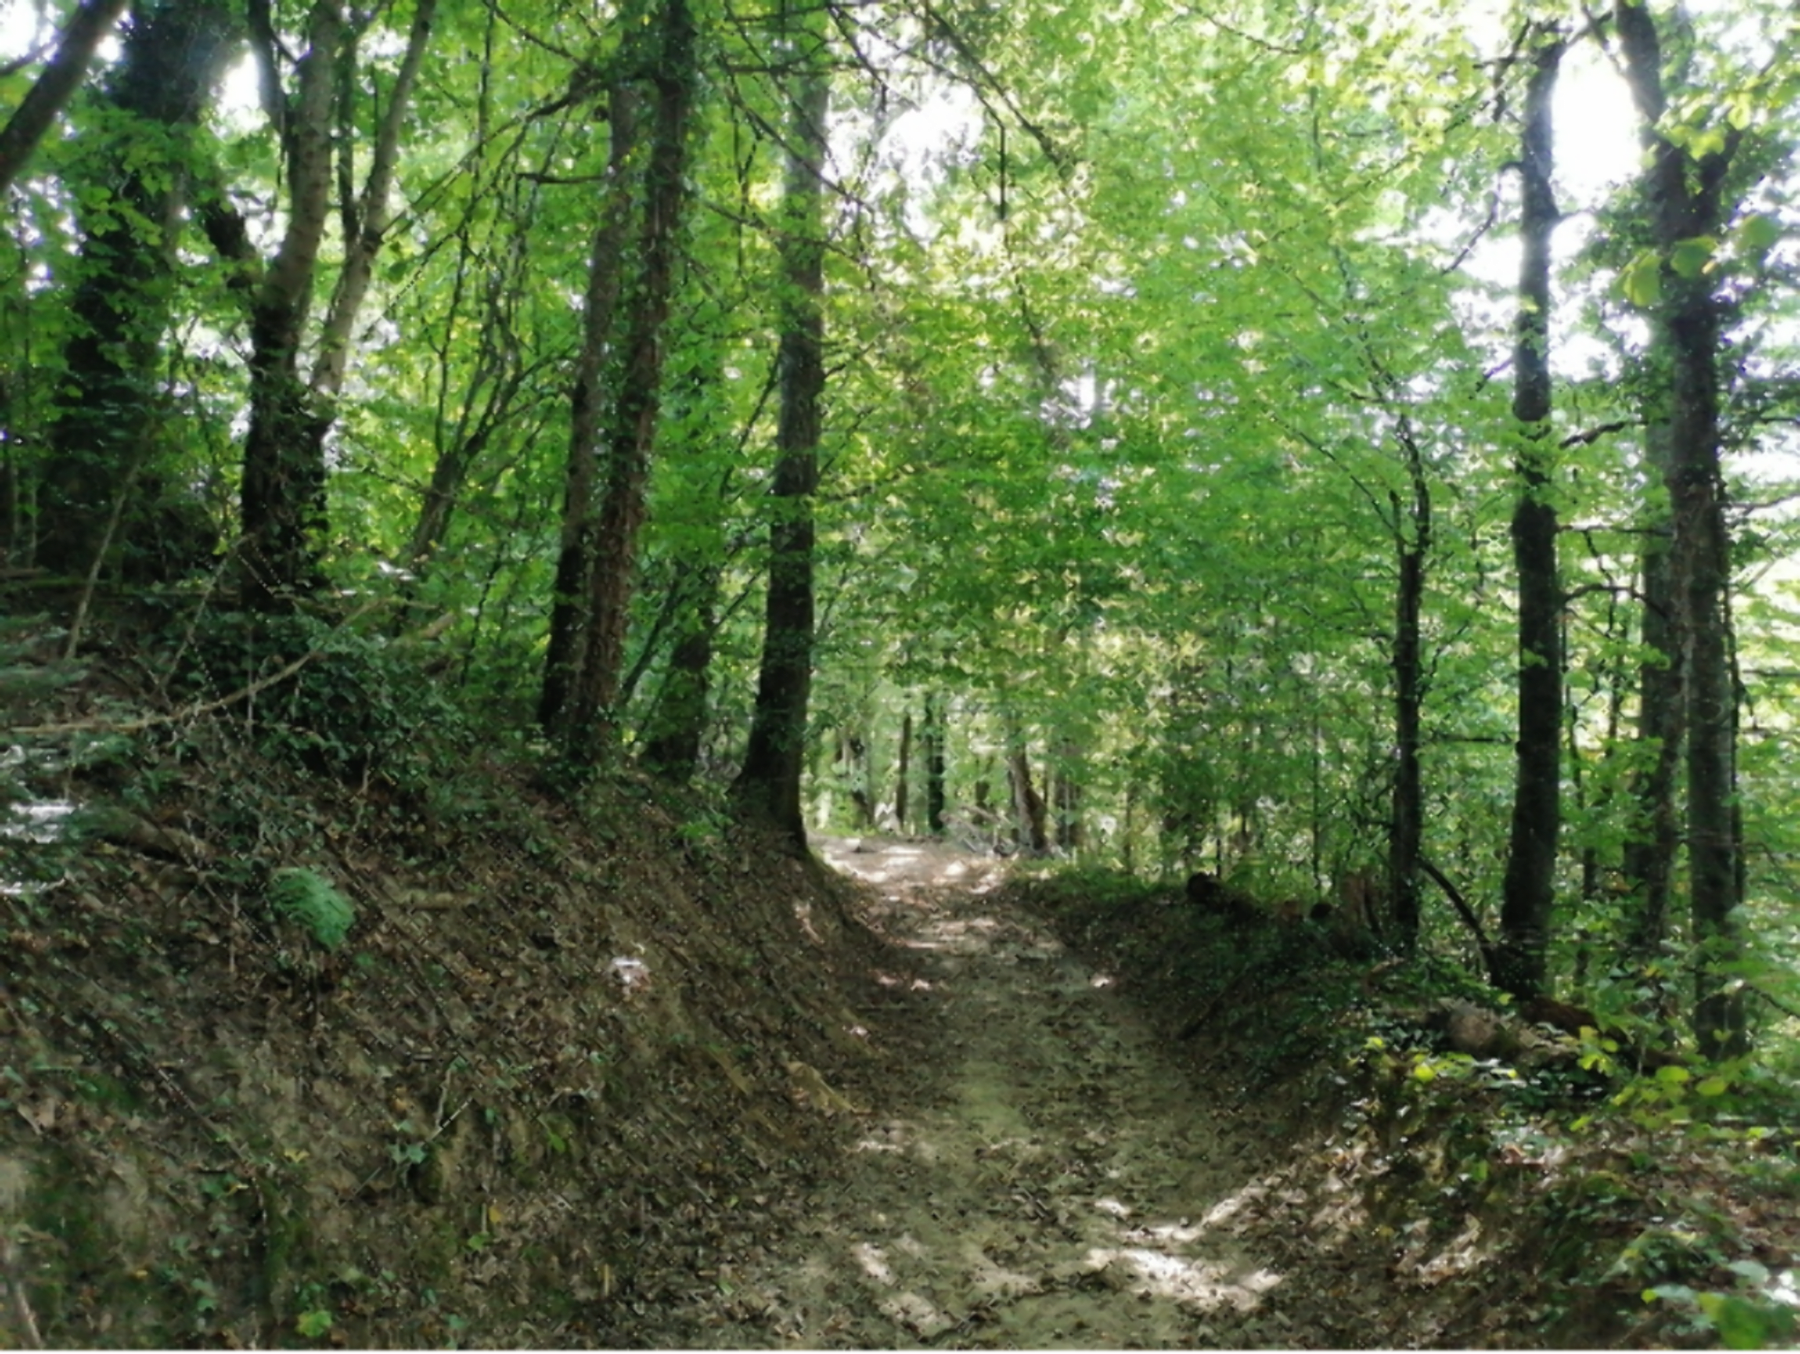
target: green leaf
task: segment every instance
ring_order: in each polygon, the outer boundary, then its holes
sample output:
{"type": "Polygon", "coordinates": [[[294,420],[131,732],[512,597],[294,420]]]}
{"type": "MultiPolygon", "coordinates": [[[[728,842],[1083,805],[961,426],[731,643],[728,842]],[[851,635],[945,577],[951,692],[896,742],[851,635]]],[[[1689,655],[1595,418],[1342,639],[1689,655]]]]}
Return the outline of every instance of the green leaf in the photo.
{"type": "Polygon", "coordinates": [[[1670,266],[1679,275],[1685,278],[1697,278],[1706,270],[1717,248],[1717,240],[1709,236],[1701,236],[1675,242],[1670,254],[1670,266]]]}
{"type": "Polygon", "coordinates": [[[1730,1349],[1760,1349],[1785,1345],[1792,1333],[1793,1319],[1791,1314],[1735,1294],[1703,1293],[1698,1296],[1698,1305],[1716,1329],[1722,1343],[1730,1349]]]}
{"type": "Polygon", "coordinates": [[[1767,214],[1753,213],[1739,222],[1736,229],[1737,245],[1742,252],[1760,259],[1781,239],[1782,231],[1778,222],[1767,214]]]}
{"type": "Polygon", "coordinates": [[[1619,279],[1620,290],[1629,303],[1641,309],[1649,309],[1659,303],[1662,294],[1660,261],[1653,252],[1647,251],[1638,255],[1621,273],[1619,279]]]}
{"type": "Polygon", "coordinates": [[[1657,1081],[1672,1084],[1683,1084],[1691,1079],[1691,1074],[1686,1068],[1676,1065],[1668,1065],[1658,1069],[1655,1075],[1657,1081]]]}
{"type": "Polygon", "coordinates": [[[296,1318],[295,1329],[303,1337],[311,1339],[319,1338],[331,1329],[333,1321],[330,1311],[320,1309],[303,1312],[296,1318]]]}
{"type": "Polygon", "coordinates": [[[1729,1088],[1729,1082],[1725,1077],[1713,1076],[1704,1079],[1697,1084],[1695,1089],[1700,1095],[1708,1097],[1717,1097],[1726,1093],[1729,1088]]]}

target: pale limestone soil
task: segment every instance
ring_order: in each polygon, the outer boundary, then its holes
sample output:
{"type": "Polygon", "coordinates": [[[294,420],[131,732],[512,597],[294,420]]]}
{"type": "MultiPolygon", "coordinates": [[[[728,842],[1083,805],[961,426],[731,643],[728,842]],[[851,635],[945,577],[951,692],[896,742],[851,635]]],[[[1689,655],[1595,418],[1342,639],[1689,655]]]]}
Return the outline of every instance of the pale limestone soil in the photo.
{"type": "MultiPolygon", "coordinates": [[[[719,1290],[680,1320],[685,1338],[709,1346],[1108,1348],[1336,1346],[1346,1337],[1305,1316],[1325,1299],[1312,1282],[1235,1235],[1249,1202],[1262,1194],[1270,1148],[1223,1115],[1113,990],[1109,976],[1083,965],[1034,921],[996,906],[997,863],[937,845],[870,840],[820,843],[830,863],[869,882],[873,920],[918,960],[911,974],[887,977],[933,1010],[929,1040],[916,1045],[854,1126],[845,1160],[828,1166],[796,1233],[772,1239],[753,1265],[720,1276],[719,1290]]],[[[902,1039],[871,1020],[870,1039],[902,1039]]]]}

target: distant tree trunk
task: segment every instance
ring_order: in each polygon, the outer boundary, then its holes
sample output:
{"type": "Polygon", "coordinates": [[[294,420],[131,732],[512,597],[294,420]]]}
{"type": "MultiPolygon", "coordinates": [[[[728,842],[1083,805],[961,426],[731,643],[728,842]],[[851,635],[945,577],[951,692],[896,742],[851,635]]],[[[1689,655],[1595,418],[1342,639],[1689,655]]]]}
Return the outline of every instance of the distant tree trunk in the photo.
{"type": "Polygon", "coordinates": [[[1647,6],[1621,0],[1614,12],[1627,78],[1644,124],[1653,234],[1662,257],[1660,298],[1655,309],[1656,345],[1668,356],[1670,452],[1668,485],[1673,531],[1671,559],[1683,653],[1690,902],[1693,937],[1700,947],[1694,1025],[1698,1045],[1707,1056],[1732,1056],[1748,1049],[1744,995],[1727,987],[1724,971],[1743,945],[1733,911],[1741,899],[1735,820],[1736,714],[1728,638],[1730,539],[1723,509],[1720,459],[1719,360],[1722,308],[1705,268],[1682,266],[1677,255],[1681,242],[1721,235],[1729,214],[1724,197],[1726,176],[1743,136],[1738,128],[1727,128],[1722,146],[1696,159],[1658,132],[1666,106],[1659,33],[1647,6]]]}
{"type": "Polygon", "coordinates": [[[1409,421],[1402,415],[1398,431],[1411,485],[1411,503],[1403,505],[1397,492],[1391,497],[1398,568],[1393,656],[1394,740],[1394,778],[1389,835],[1388,890],[1399,947],[1410,952],[1418,942],[1421,919],[1419,861],[1422,849],[1424,807],[1420,756],[1425,677],[1422,650],[1422,613],[1427,564],[1432,534],[1431,500],[1423,460],[1409,421]]]}
{"type": "Polygon", "coordinates": [[[814,522],[812,498],[817,489],[822,394],[825,383],[823,340],[823,172],[827,149],[829,83],[824,44],[809,20],[804,26],[784,4],[782,25],[799,50],[795,58],[801,65],[788,116],[788,154],[779,249],[781,257],[778,453],[771,503],[769,570],[763,647],[749,743],[732,795],[743,809],[774,824],[802,851],[807,847],[800,786],[814,642],[814,522]]]}
{"type": "Polygon", "coordinates": [[[720,571],[716,563],[703,566],[688,587],[692,595],[683,601],[674,643],[659,696],[645,731],[641,763],[653,773],[673,783],[684,783],[695,774],[707,727],[711,667],[714,651],[720,571]]]}
{"type": "Polygon", "coordinates": [[[1079,751],[1072,742],[1064,741],[1058,747],[1057,763],[1052,785],[1052,799],[1055,815],[1055,840],[1058,848],[1071,853],[1079,851],[1082,845],[1081,790],[1078,772],[1080,762],[1079,751]]]}
{"type": "Polygon", "coordinates": [[[83,573],[93,564],[113,518],[115,499],[129,490],[132,499],[113,538],[125,554],[140,554],[131,572],[155,578],[187,551],[176,541],[166,551],[150,539],[164,486],[152,453],[158,362],[175,286],[176,249],[187,192],[187,150],[233,40],[230,12],[209,0],[168,0],[145,7],[124,29],[122,58],[104,81],[104,102],[121,116],[116,123],[82,133],[70,183],[83,236],[71,310],[73,323],[49,428],[38,501],[35,562],[59,573],[83,573]],[[99,206],[89,211],[84,185],[96,188],[99,206]]]}
{"type": "Polygon", "coordinates": [[[946,804],[946,736],[942,698],[933,691],[925,695],[923,740],[926,769],[925,811],[927,832],[934,837],[943,835],[946,804]]]}
{"type": "Polygon", "coordinates": [[[44,136],[83,79],[98,45],[109,34],[128,0],[84,0],[61,32],[55,53],[0,132],[0,195],[4,195],[21,173],[44,136]]]}
{"type": "Polygon", "coordinates": [[[1008,714],[1005,719],[1006,747],[1006,762],[1014,816],[1014,841],[1021,851],[1036,856],[1048,854],[1050,844],[1047,832],[1045,802],[1033,785],[1028,749],[1023,731],[1014,717],[1008,714]]]}
{"type": "Polygon", "coordinates": [[[561,534],[544,677],[538,708],[539,723],[554,740],[565,737],[569,695],[585,659],[592,578],[597,549],[597,487],[606,359],[614,340],[634,199],[630,170],[638,136],[635,87],[622,77],[609,87],[608,117],[610,144],[606,183],[591,244],[581,340],[571,397],[571,429],[566,469],[561,534]]]}
{"type": "Polygon", "coordinates": [[[851,730],[839,729],[837,763],[839,776],[847,783],[849,797],[856,812],[856,823],[859,827],[873,828],[875,821],[867,743],[860,733],[851,730]]]}
{"type": "Polygon", "coordinates": [[[1642,620],[1640,642],[1647,655],[1639,666],[1636,737],[1640,758],[1633,780],[1634,817],[1623,853],[1622,872],[1636,899],[1627,937],[1628,952],[1641,964],[1655,958],[1668,932],[1675,866],[1681,834],[1677,792],[1685,748],[1685,712],[1681,654],[1670,554],[1672,532],[1664,488],[1671,465],[1671,429],[1665,412],[1653,406],[1648,412],[1645,441],[1649,471],[1660,479],[1651,492],[1655,504],[1647,511],[1641,556],[1642,620]]]}
{"type": "Polygon", "coordinates": [[[1491,958],[1493,982],[1522,1002],[1543,993],[1551,928],[1560,816],[1562,689],[1563,660],[1560,639],[1562,600],[1557,554],[1557,513],[1551,498],[1554,445],[1550,437],[1552,382],[1548,351],[1551,298],[1551,239],[1559,218],[1552,188],[1554,165],[1551,104],[1564,46],[1560,34],[1552,30],[1532,33],[1538,43],[1526,95],[1521,154],[1523,250],[1515,340],[1513,414],[1519,425],[1518,496],[1510,526],[1519,588],[1516,778],[1499,932],[1491,958]]]}
{"type": "Polygon", "coordinates": [[[697,79],[697,36],[688,0],[663,0],[657,27],[658,51],[650,64],[655,92],[654,124],[646,169],[636,274],[624,308],[624,331],[616,373],[608,391],[600,441],[600,505],[595,522],[583,642],[560,723],[559,751],[566,765],[585,772],[614,749],[618,726],[617,697],[636,571],[638,535],[646,514],[646,489],[660,406],[663,359],[662,333],[670,307],[676,251],[688,201],[685,186],[688,134],[697,79]]]}
{"type": "Polygon", "coordinates": [[[895,788],[895,815],[897,827],[904,832],[908,815],[908,803],[910,792],[909,775],[914,728],[910,706],[903,712],[897,757],[895,788]]]}

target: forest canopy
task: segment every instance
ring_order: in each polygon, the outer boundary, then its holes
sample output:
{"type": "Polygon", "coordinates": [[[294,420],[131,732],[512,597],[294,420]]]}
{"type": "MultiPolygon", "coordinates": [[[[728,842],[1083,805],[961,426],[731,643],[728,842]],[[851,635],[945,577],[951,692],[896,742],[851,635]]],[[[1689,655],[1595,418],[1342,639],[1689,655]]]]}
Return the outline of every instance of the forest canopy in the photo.
{"type": "Polygon", "coordinates": [[[95,597],[154,597],[183,624],[252,639],[263,676],[334,643],[410,657],[443,718],[535,762],[569,795],[598,773],[701,782],[804,847],[809,827],[878,825],[1175,874],[1204,869],[1261,898],[1333,898],[1394,947],[1451,950],[1520,1000],[1562,989],[1686,1022],[1702,1054],[1733,1054],[1794,1004],[1796,773],[1796,199],[1800,23],[1777,3],[1220,4],[653,0],[556,8],[444,0],[88,0],[4,7],[0,148],[8,252],[0,265],[0,538],[8,587],[61,588],[73,656],[95,597]]]}

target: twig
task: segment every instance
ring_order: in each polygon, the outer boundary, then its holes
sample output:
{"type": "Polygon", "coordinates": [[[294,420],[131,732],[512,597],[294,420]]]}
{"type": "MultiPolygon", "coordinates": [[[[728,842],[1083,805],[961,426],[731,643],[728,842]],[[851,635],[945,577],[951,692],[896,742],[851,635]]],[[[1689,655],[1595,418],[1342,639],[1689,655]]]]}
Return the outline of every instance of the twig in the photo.
{"type": "Polygon", "coordinates": [[[0,1273],[8,1290],[14,1317],[19,1327],[21,1342],[28,1348],[41,1349],[45,1346],[30,1305],[21,1274],[14,1237],[9,1233],[0,1234],[0,1273]]]}

